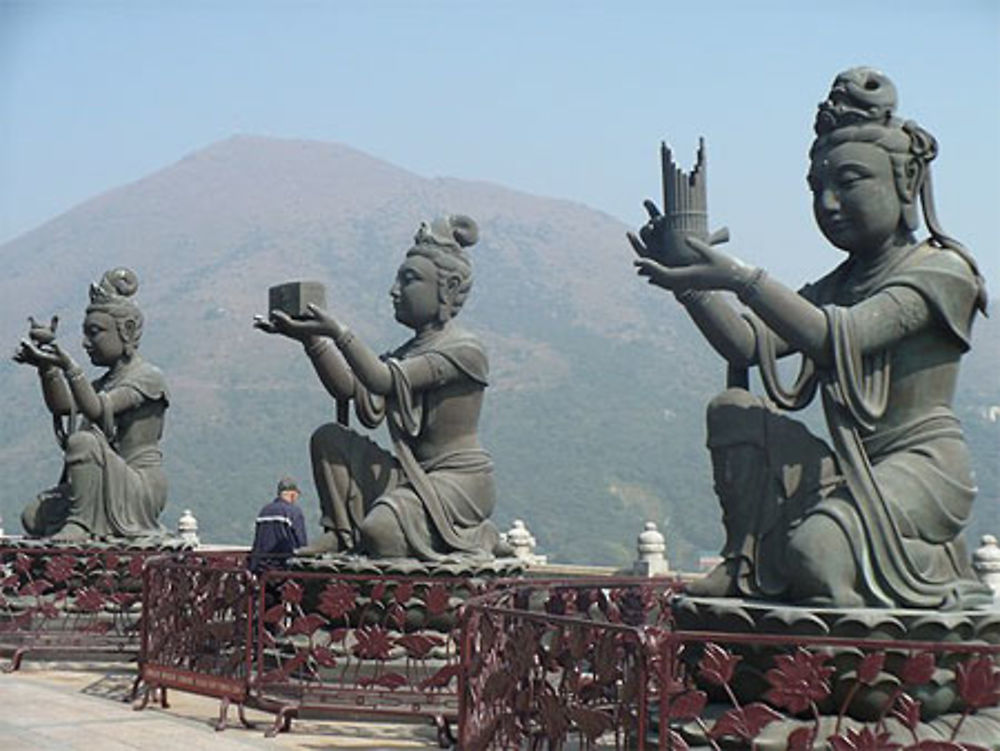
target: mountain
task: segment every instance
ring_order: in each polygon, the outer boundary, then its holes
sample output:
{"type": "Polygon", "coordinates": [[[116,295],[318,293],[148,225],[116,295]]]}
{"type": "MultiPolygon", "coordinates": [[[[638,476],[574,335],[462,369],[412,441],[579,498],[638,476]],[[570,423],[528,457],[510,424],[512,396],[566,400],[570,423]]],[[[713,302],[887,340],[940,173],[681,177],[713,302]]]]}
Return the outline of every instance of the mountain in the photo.
{"type": "MultiPolygon", "coordinates": [[[[340,144],[237,136],[209,146],[152,175],[99,196],[0,247],[5,273],[0,280],[0,339],[14,345],[26,332],[25,316],[60,315],[64,343],[82,360],[77,338],[89,283],[114,265],[129,265],[140,274],[139,302],[147,318],[141,352],[166,372],[173,393],[164,447],[172,490],[164,522],[171,527],[186,507],[199,518],[203,540],[247,542],[257,508],[271,497],[276,479],[287,472],[301,478],[312,531],[318,515],[309,477],[307,436],[334,411],[297,344],[252,330],[252,315],[265,312],[268,286],[288,280],[311,279],[325,283],[330,310],[376,349],[391,349],[408,335],[393,319],[387,288],[420,220],[444,213],[467,213],[479,221],[481,241],[472,250],[476,284],[461,315],[466,326],[480,334],[491,352],[492,384],[482,422],[482,441],[495,457],[500,494],[496,520],[503,529],[515,518],[525,518],[544,552],[563,562],[622,563],[634,558],[635,537],[647,519],[665,526],[671,560],[690,566],[700,553],[717,550],[722,534],[704,443],[703,406],[723,384],[724,369],[671,298],[635,279],[621,222],[580,204],[526,194],[488,183],[442,178],[426,179],[340,144]]],[[[8,531],[17,531],[20,507],[58,477],[60,462],[36,380],[29,369],[7,361],[0,365],[0,387],[6,395],[0,438],[0,466],[8,468],[0,508],[8,531]]],[[[1000,404],[1000,338],[993,320],[980,328],[964,381],[972,389],[959,407],[976,447],[982,490],[977,519],[984,530],[1000,530],[997,423],[989,421],[989,407],[1000,404]]]]}

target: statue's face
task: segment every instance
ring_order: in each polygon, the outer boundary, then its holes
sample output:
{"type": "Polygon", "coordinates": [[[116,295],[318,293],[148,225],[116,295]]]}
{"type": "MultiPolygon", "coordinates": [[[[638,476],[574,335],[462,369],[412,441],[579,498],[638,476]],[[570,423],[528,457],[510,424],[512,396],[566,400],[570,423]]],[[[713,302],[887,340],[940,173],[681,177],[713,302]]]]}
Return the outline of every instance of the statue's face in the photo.
{"type": "Polygon", "coordinates": [[[901,226],[902,204],[898,194],[889,155],[879,146],[863,142],[846,142],[818,152],[814,156],[808,178],[813,195],[814,216],[822,232],[833,245],[849,252],[872,253],[881,250],[901,226]]]}
{"type": "Polygon", "coordinates": [[[438,319],[439,303],[439,288],[437,268],[431,260],[423,256],[408,256],[399,268],[395,281],[390,290],[390,294],[394,307],[396,320],[410,328],[417,329],[438,319]]]}
{"type": "Polygon", "coordinates": [[[125,354],[125,345],[119,332],[114,318],[105,312],[92,311],[86,315],[83,325],[83,340],[82,345],[94,365],[103,366],[111,366],[125,354]]]}

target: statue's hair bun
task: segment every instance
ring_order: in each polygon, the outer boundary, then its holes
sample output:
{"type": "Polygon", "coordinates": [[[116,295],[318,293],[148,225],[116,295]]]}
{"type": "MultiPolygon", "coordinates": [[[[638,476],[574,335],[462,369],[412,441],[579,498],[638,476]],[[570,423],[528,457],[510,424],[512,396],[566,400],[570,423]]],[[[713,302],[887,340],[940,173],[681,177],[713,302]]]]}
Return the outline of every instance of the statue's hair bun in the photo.
{"type": "Polygon", "coordinates": [[[451,233],[456,243],[463,248],[469,247],[476,244],[479,238],[477,223],[470,216],[458,214],[448,217],[451,228],[451,233]]]}
{"type": "Polygon", "coordinates": [[[130,297],[137,292],[139,284],[138,275],[132,270],[125,267],[119,267],[105,272],[102,282],[102,286],[106,287],[110,293],[112,290],[114,293],[123,297],[130,297]]]}

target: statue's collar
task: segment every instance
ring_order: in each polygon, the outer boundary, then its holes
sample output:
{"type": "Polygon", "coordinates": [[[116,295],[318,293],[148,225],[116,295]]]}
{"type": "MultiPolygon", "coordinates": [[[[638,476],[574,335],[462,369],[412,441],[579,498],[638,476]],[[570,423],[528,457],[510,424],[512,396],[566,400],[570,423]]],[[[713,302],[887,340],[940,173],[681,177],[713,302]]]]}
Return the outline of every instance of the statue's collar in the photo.
{"type": "Polygon", "coordinates": [[[841,300],[841,304],[849,304],[869,296],[880,287],[887,278],[919,248],[921,244],[908,244],[894,247],[880,253],[867,255],[854,254],[844,265],[839,286],[840,297],[849,299],[841,300]]]}

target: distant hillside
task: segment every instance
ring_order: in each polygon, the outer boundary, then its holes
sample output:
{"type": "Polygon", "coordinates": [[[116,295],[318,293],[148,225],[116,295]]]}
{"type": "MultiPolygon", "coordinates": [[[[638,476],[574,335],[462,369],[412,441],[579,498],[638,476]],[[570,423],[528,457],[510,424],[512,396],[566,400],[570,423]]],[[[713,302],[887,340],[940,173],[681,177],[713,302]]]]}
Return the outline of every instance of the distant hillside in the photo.
{"type": "MultiPolygon", "coordinates": [[[[332,418],[332,408],[297,345],[250,329],[252,314],[265,311],[268,286],[289,279],[316,279],[327,285],[329,307],[373,346],[386,349],[404,340],[408,332],[394,322],[386,291],[420,220],[442,213],[467,212],[480,222],[482,242],[472,250],[477,282],[462,317],[489,344],[493,379],[483,423],[483,441],[496,458],[501,496],[496,518],[504,529],[517,517],[525,518],[545,552],[562,561],[620,563],[632,559],[635,536],[648,518],[666,526],[671,558],[689,565],[698,553],[717,549],[722,533],[703,442],[703,407],[723,383],[723,368],[669,297],[634,278],[622,223],[583,205],[525,194],[482,182],[423,178],[339,144],[237,137],[213,145],[141,180],[105,193],[0,248],[6,273],[0,281],[0,340],[12,346],[24,334],[26,315],[63,317],[63,340],[81,360],[78,333],[89,283],[112,265],[129,264],[141,275],[139,299],[148,319],[141,351],[166,371],[173,393],[165,444],[172,497],[163,521],[172,526],[185,507],[197,514],[205,538],[233,543],[249,539],[255,510],[271,496],[277,476],[291,472],[304,481],[309,519],[317,519],[305,441],[315,425],[332,418]]],[[[0,386],[6,396],[0,429],[0,465],[8,470],[0,510],[9,531],[19,528],[18,511],[36,492],[58,478],[59,459],[35,379],[29,370],[6,361],[0,365],[0,386]]],[[[988,419],[988,407],[1000,404],[1000,338],[994,321],[978,328],[976,350],[966,370],[962,417],[975,440],[982,491],[978,518],[983,528],[1000,532],[999,424],[988,419]]]]}

